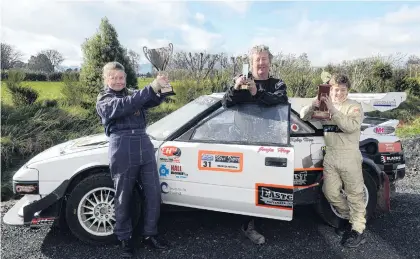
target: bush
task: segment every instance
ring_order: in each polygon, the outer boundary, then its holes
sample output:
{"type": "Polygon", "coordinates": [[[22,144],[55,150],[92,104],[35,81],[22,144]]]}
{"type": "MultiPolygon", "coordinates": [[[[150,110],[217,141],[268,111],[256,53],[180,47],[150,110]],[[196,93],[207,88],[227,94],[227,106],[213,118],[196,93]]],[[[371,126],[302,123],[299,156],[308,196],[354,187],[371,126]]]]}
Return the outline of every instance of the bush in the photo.
{"type": "Polygon", "coordinates": [[[1,168],[2,172],[1,179],[6,185],[2,187],[2,200],[11,194],[7,190],[11,189],[9,181],[12,173],[20,166],[33,156],[55,145],[66,141],[70,139],[92,134],[98,133],[98,121],[90,119],[84,116],[70,114],[62,109],[55,107],[46,107],[41,103],[35,103],[29,106],[22,106],[14,107],[1,103],[1,143],[2,147],[1,154],[1,168]]]}
{"type": "Polygon", "coordinates": [[[62,91],[62,93],[65,97],[65,102],[69,105],[80,105],[80,104],[83,100],[83,94],[81,86],[79,82],[78,74],[73,72],[68,72],[64,73],[62,78],[63,78],[64,85],[62,91]]]}
{"type": "Polygon", "coordinates": [[[26,105],[30,105],[34,103],[38,97],[38,93],[34,90],[28,87],[25,87],[21,86],[21,82],[23,81],[25,77],[25,73],[23,71],[19,70],[10,70],[9,73],[7,81],[6,79],[6,84],[7,88],[11,95],[13,104],[16,106],[26,105]]]}
{"type": "MultiPolygon", "coordinates": [[[[23,81],[48,81],[55,82],[62,81],[64,72],[54,72],[50,73],[40,72],[35,72],[28,70],[20,70],[25,73],[25,77],[24,77],[23,81]]],[[[14,71],[12,70],[2,70],[1,73],[1,79],[3,80],[7,80],[9,76],[10,71],[14,71]]],[[[70,72],[74,73],[77,78],[79,78],[80,73],[75,71],[70,72]]]]}
{"type": "Polygon", "coordinates": [[[55,72],[47,74],[47,80],[50,81],[62,81],[63,73],[59,72],[55,72]]]}

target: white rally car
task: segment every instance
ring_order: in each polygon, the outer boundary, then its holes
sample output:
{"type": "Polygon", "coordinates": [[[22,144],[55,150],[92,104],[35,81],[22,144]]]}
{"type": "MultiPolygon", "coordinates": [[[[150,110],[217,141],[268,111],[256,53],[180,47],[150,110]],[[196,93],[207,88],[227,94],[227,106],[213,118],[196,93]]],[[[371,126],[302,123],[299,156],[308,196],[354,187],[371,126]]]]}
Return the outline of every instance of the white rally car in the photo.
{"type": "MultiPolygon", "coordinates": [[[[271,107],[261,107],[255,104],[244,104],[225,109],[221,104],[222,92],[198,98],[149,126],[147,131],[155,147],[162,194],[164,204],[179,206],[183,208],[195,208],[289,221],[293,219],[293,208],[297,205],[314,205],[321,216],[328,224],[336,226],[342,218],[327,202],[321,191],[323,172],[322,164],[324,143],[322,126],[316,121],[302,121],[298,114],[301,108],[313,100],[308,98],[290,98],[290,104],[271,107]]],[[[25,195],[4,215],[4,222],[11,225],[34,226],[57,223],[68,225],[73,234],[83,241],[90,243],[101,243],[113,240],[114,212],[114,191],[108,168],[108,143],[106,135],[100,134],[69,141],[52,147],[35,156],[16,172],[13,178],[14,193],[25,195]]],[[[389,211],[390,184],[403,177],[405,168],[402,146],[395,134],[395,121],[386,122],[368,117],[362,128],[360,147],[363,154],[363,171],[365,182],[365,196],[368,218],[376,211],[389,211]]],[[[406,99],[405,93],[388,93],[384,94],[350,94],[349,98],[361,101],[364,111],[393,109],[406,99]]],[[[138,223],[141,210],[141,188],[134,190],[139,197],[133,205],[134,224],[138,223]]]]}

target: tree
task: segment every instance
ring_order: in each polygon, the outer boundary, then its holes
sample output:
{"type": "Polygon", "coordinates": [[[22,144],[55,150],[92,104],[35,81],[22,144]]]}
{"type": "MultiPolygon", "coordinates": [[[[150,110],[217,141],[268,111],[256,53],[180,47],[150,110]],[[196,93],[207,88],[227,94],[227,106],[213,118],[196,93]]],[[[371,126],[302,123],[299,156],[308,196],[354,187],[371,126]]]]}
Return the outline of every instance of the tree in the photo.
{"type": "Polygon", "coordinates": [[[40,54],[44,54],[49,60],[51,63],[53,67],[53,72],[64,60],[64,58],[62,54],[56,50],[52,49],[48,49],[40,52],[40,54]]]}
{"type": "Polygon", "coordinates": [[[128,58],[137,76],[137,73],[140,67],[140,54],[136,52],[135,51],[130,49],[129,51],[128,49],[128,58]]]}
{"type": "Polygon", "coordinates": [[[35,56],[31,56],[29,60],[28,61],[28,68],[29,70],[42,72],[49,73],[54,71],[54,67],[51,62],[45,54],[39,54],[35,56]]]}
{"type": "Polygon", "coordinates": [[[126,49],[120,45],[117,32],[105,16],[101,21],[98,31],[90,38],[85,41],[82,45],[83,59],[80,75],[80,80],[85,89],[86,92],[95,97],[103,87],[102,69],[105,64],[109,62],[116,61],[120,63],[125,67],[125,71],[127,75],[127,88],[138,88],[136,75],[128,56],[126,49]]]}
{"type": "Polygon", "coordinates": [[[17,62],[21,62],[22,54],[21,52],[15,49],[15,47],[9,44],[5,43],[1,43],[1,69],[2,69],[6,70],[14,67],[17,62]]]}
{"type": "Polygon", "coordinates": [[[377,62],[377,63],[374,67],[374,76],[380,79],[381,85],[380,90],[381,92],[385,92],[385,83],[392,78],[393,74],[392,68],[391,64],[387,63],[377,62]]]}

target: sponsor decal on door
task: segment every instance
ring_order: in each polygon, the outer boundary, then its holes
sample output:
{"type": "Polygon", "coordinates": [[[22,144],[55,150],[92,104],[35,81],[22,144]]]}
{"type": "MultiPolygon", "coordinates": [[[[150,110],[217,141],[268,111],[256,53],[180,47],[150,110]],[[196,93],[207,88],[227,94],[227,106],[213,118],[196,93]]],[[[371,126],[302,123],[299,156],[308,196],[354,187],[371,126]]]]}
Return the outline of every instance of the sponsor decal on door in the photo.
{"type": "Polygon", "coordinates": [[[275,185],[270,184],[256,183],[255,188],[255,202],[256,206],[286,210],[293,210],[293,196],[294,188],[293,186],[275,185]]]}
{"type": "Polygon", "coordinates": [[[211,150],[200,150],[198,153],[198,170],[208,171],[229,172],[235,173],[238,172],[242,172],[243,168],[243,153],[237,152],[209,151],[211,150]]]}

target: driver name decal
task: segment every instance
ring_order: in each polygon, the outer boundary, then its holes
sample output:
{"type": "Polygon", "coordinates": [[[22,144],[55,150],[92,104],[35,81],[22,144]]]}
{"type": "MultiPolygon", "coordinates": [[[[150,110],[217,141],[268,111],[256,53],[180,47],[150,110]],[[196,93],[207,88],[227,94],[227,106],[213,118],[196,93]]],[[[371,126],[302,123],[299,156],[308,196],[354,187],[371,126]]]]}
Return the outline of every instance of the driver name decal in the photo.
{"type": "Polygon", "coordinates": [[[218,151],[200,150],[198,153],[198,170],[208,171],[231,172],[233,173],[238,172],[242,172],[243,168],[243,153],[237,152],[226,152],[218,151]]]}
{"type": "Polygon", "coordinates": [[[256,183],[255,188],[255,202],[256,206],[286,210],[293,210],[293,195],[294,187],[292,186],[275,185],[269,184],[256,183]]]}
{"type": "Polygon", "coordinates": [[[275,152],[279,153],[283,153],[287,154],[290,153],[291,150],[289,148],[279,147],[278,148],[266,147],[261,146],[260,148],[259,146],[258,153],[271,153],[275,152]]]}

